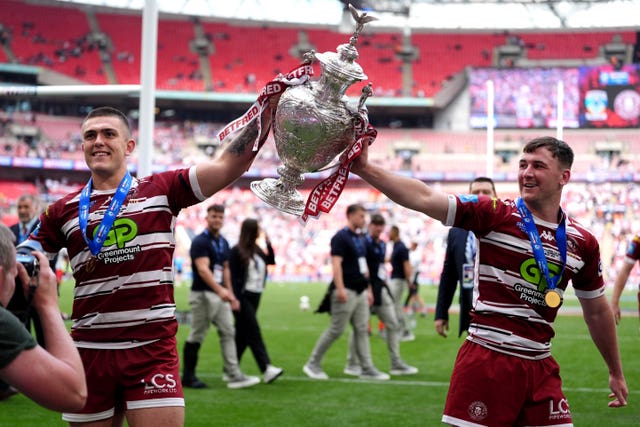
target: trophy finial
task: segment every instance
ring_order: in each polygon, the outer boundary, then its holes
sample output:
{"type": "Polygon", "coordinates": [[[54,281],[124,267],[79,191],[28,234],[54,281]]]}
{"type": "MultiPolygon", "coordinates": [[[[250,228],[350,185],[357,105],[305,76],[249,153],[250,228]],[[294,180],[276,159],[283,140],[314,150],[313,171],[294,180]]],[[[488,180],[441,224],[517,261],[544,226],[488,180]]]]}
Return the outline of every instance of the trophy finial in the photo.
{"type": "Polygon", "coordinates": [[[366,11],[361,14],[359,14],[356,8],[350,4],[348,6],[352,16],[356,22],[356,29],[353,35],[350,39],[349,43],[353,46],[356,44],[360,33],[364,27],[366,23],[374,21],[378,19],[378,18],[368,15],[366,11]]]}

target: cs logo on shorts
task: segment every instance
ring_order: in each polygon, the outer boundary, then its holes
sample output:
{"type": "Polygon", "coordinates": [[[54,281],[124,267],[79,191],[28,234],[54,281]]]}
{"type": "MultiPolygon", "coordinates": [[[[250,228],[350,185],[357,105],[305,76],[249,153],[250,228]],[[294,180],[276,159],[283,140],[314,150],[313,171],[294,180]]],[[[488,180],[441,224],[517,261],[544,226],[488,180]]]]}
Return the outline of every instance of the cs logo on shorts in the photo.
{"type": "Polygon", "coordinates": [[[153,375],[149,381],[142,380],[141,382],[145,384],[145,393],[150,392],[158,393],[162,391],[163,392],[174,392],[177,386],[177,382],[172,374],[165,375],[160,373],[153,375]]]}
{"type": "MultiPolygon", "coordinates": [[[[107,247],[117,244],[117,248],[122,249],[126,243],[133,240],[137,235],[138,230],[137,225],[135,222],[127,218],[117,218],[114,222],[112,227],[108,234],[107,238],[105,239],[104,246],[107,247]]],[[[98,227],[94,228],[94,239],[97,232],[98,227]]]]}

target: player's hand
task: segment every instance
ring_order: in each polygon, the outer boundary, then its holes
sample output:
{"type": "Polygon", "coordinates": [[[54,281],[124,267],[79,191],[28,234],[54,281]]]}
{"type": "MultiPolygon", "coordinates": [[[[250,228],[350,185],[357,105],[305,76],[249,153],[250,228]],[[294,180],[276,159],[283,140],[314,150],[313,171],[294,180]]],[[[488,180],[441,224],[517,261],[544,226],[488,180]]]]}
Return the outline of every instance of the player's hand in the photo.
{"type": "Polygon", "coordinates": [[[616,324],[620,324],[619,323],[621,319],[621,312],[619,304],[612,302],[611,306],[614,316],[616,324]]]}
{"type": "Polygon", "coordinates": [[[435,323],[435,328],[438,334],[445,338],[448,336],[449,327],[448,322],[448,320],[441,319],[437,319],[434,323],[435,323]]]}
{"type": "Polygon", "coordinates": [[[609,407],[615,408],[627,406],[627,399],[629,391],[624,377],[619,378],[610,376],[609,383],[610,388],[613,392],[609,394],[609,398],[612,399],[608,404],[608,408],[609,407]]]}

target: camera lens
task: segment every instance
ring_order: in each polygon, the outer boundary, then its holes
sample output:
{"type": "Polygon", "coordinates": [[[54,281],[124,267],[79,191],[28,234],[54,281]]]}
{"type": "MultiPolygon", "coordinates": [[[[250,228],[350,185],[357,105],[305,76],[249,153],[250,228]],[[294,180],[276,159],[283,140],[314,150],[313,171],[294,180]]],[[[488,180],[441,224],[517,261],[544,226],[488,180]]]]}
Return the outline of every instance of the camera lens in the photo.
{"type": "Polygon", "coordinates": [[[33,255],[29,253],[17,252],[16,257],[16,261],[22,264],[25,268],[29,276],[33,277],[37,275],[39,271],[39,263],[37,258],[33,255]]]}

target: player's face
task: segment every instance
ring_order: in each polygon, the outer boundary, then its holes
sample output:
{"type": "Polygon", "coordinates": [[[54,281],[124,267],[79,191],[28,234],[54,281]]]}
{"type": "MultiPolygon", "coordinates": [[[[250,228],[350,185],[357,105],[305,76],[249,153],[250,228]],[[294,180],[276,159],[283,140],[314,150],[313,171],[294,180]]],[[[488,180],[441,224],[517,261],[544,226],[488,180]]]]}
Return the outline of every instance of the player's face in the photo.
{"type": "Polygon", "coordinates": [[[562,168],[557,159],[553,157],[551,153],[548,149],[542,147],[531,153],[524,153],[519,162],[518,180],[521,197],[526,201],[534,203],[541,203],[547,200],[551,200],[555,201],[561,192],[563,187],[568,181],[570,173],[568,169],[562,168]]]}
{"type": "Polygon", "coordinates": [[[86,162],[90,170],[94,173],[105,175],[117,174],[122,168],[126,168],[126,157],[131,154],[135,146],[135,142],[131,137],[126,126],[119,117],[111,116],[105,116],[103,117],[96,117],[86,120],[82,128],[82,146],[86,162]]]}
{"type": "Polygon", "coordinates": [[[224,220],[224,213],[222,212],[210,211],[207,216],[208,229],[212,232],[219,232],[223,226],[224,220]]]}
{"type": "Polygon", "coordinates": [[[486,195],[492,197],[497,197],[490,182],[473,182],[470,187],[470,194],[479,195],[486,195]]]}
{"type": "Polygon", "coordinates": [[[20,222],[28,222],[36,216],[36,206],[33,200],[29,199],[30,198],[26,198],[19,201],[17,207],[17,211],[20,222]]]}

